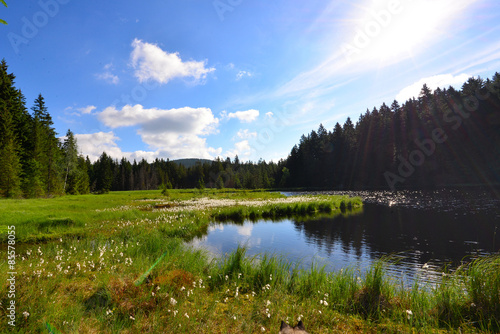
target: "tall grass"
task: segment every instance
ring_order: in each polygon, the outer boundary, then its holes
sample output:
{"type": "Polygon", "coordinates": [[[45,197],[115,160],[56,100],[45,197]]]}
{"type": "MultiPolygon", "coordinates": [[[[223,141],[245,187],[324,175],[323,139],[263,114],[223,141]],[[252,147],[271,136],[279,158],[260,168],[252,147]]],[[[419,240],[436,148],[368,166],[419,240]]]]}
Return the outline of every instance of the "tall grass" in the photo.
{"type": "MultiPolygon", "coordinates": [[[[474,261],[443,277],[436,286],[426,286],[419,282],[408,288],[386,275],[384,259],[361,273],[357,268],[345,268],[336,272],[329,272],[315,265],[303,270],[274,253],[250,257],[243,246],[221,258],[212,260],[202,251],[186,248],[184,240],[203,231],[214,217],[236,218],[281,217],[285,215],[335,214],[343,210],[353,212],[360,203],[342,198],[318,197],[309,202],[290,205],[273,204],[256,207],[237,206],[203,211],[169,213],[150,210],[159,202],[172,201],[173,205],[183,200],[197,197],[232,198],[275,198],[281,195],[257,192],[203,191],[171,190],[167,199],[158,191],[76,196],[63,198],[25,200],[0,200],[0,226],[16,225],[16,240],[24,245],[16,244],[16,278],[17,332],[34,333],[47,331],[47,325],[63,333],[96,332],[108,333],[129,332],[208,333],[249,332],[276,332],[282,319],[290,322],[302,318],[312,333],[349,332],[429,332],[450,331],[495,333],[500,331],[500,255],[474,261]],[[141,284],[133,284],[144,275],[141,284]]],[[[8,285],[3,283],[0,287],[0,305],[8,305],[8,285]]],[[[8,266],[4,258],[0,263],[0,280],[6,283],[8,266]]],[[[0,332],[8,332],[7,321],[0,322],[0,332]]],[[[6,319],[6,307],[0,307],[0,317],[6,319]]]]}
{"type": "Polygon", "coordinates": [[[339,214],[354,212],[362,207],[362,201],[358,198],[336,197],[326,197],[318,196],[318,199],[313,200],[302,203],[276,203],[257,207],[239,206],[226,207],[213,212],[210,217],[218,221],[225,221],[242,222],[246,219],[254,220],[263,219],[271,219],[275,220],[279,219],[295,217],[304,217],[321,214],[331,214],[335,213],[339,214]]]}
{"type": "Polygon", "coordinates": [[[423,282],[417,282],[409,289],[388,276],[385,269],[388,259],[383,259],[376,262],[362,274],[353,268],[347,268],[332,273],[314,265],[308,270],[300,270],[278,257],[264,256],[260,262],[245,256],[246,251],[244,247],[239,248],[219,262],[211,264],[209,285],[212,290],[218,291],[237,286],[244,292],[271,289],[284,292],[289,299],[292,295],[296,303],[311,300],[319,300],[322,305],[327,305],[330,310],[346,314],[358,315],[371,321],[382,322],[401,323],[424,332],[441,328],[448,330],[461,328],[495,333],[500,330],[499,315],[500,257],[495,256],[477,260],[451,274],[444,274],[442,280],[435,286],[422,287],[423,282]]]}

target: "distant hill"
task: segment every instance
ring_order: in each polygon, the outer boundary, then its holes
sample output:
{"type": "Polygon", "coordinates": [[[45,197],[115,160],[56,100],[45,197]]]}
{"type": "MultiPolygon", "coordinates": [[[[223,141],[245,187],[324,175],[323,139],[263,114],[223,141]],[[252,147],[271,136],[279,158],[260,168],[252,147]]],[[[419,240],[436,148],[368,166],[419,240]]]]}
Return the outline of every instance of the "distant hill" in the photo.
{"type": "Polygon", "coordinates": [[[198,162],[202,164],[206,163],[210,163],[214,162],[212,160],[204,159],[193,158],[189,158],[187,159],[183,159],[169,160],[172,162],[182,165],[187,168],[194,166],[198,163],[198,162]]]}

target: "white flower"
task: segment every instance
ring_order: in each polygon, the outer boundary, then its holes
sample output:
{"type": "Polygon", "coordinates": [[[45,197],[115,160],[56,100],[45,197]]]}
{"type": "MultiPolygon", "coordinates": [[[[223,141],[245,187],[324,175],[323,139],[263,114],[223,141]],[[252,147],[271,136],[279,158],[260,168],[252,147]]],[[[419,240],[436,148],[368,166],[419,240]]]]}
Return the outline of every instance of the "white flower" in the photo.
{"type": "Polygon", "coordinates": [[[173,306],[175,306],[177,303],[177,301],[173,298],[171,296],[170,300],[170,304],[173,306]]]}
{"type": "Polygon", "coordinates": [[[410,319],[413,314],[411,310],[406,310],[408,321],[410,319]]]}

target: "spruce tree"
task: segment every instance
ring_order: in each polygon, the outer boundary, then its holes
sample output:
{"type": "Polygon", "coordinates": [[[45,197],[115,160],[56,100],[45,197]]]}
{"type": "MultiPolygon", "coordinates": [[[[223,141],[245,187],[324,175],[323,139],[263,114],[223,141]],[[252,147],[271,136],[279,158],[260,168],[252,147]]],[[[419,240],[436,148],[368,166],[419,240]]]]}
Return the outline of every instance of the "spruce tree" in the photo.
{"type": "Polygon", "coordinates": [[[0,126],[2,134],[0,141],[0,195],[4,197],[18,197],[21,193],[21,168],[18,153],[18,146],[14,132],[13,126],[12,117],[8,109],[0,102],[0,126]]]}
{"type": "Polygon", "coordinates": [[[78,175],[78,153],[77,142],[72,131],[68,129],[63,145],[64,167],[64,188],[65,192],[73,194],[78,193],[77,187],[78,175]]]}
{"type": "Polygon", "coordinates": [[[40,94],[35,100],[33,109],[35,121],[40,123],[36,126],[38,130],[37,134],[40,147],[40,162],[42,166],[42,178],[46,187],[46,191],[47,195],[60,194],[64,192],[63,168],[63,158],[59,140],[53,126],[53,122],[51,117],[47,110],[43,96],[40,94]]]}
{"type": "Polygon", "coordinates": [[[21,191],[21,178],[23,173],[21,159],[23,153],[21,143],[19,139],[21,134],[18,129],[23,124],[18,124],[22,117],[20,117],[25,109],[23,104],[24,98],[19,90],[14,87],[14,82],[15,76],[8,73],[8,67],[5,60],[2,60],[0,64],[0,194],[5,197],[16,197],[20,195],[21,191]]]}

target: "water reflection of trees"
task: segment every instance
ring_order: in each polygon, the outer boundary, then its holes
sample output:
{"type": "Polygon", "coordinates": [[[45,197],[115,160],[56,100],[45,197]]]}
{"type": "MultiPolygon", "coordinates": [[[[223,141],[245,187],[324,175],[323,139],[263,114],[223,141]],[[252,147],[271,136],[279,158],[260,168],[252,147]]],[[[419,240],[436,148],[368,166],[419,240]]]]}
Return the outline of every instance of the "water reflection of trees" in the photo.
{"type": "Polygon", "coordinates": [[[314,219],[306,222],[294,221],[295,228],[299,231],[303,232],[307,242],[316,244],[320,249],[330,255],[340,246],[344,253],[356,254],[359,258],[363,254],[376,258],[383,254],[405,253],[411,258],[411,262],[425,263],[430,260],[459,262],[467,255],[478,253],[498,251],[500,246],[500,232],[495,235],[495,226],[500,225],[495,213],[479,213],[472,215],[466,215],[454,212],[438,212],[431,210],[423,210],[370,204],[366,204],[361,214],[348,217],[342,216],[314,219]]]}

